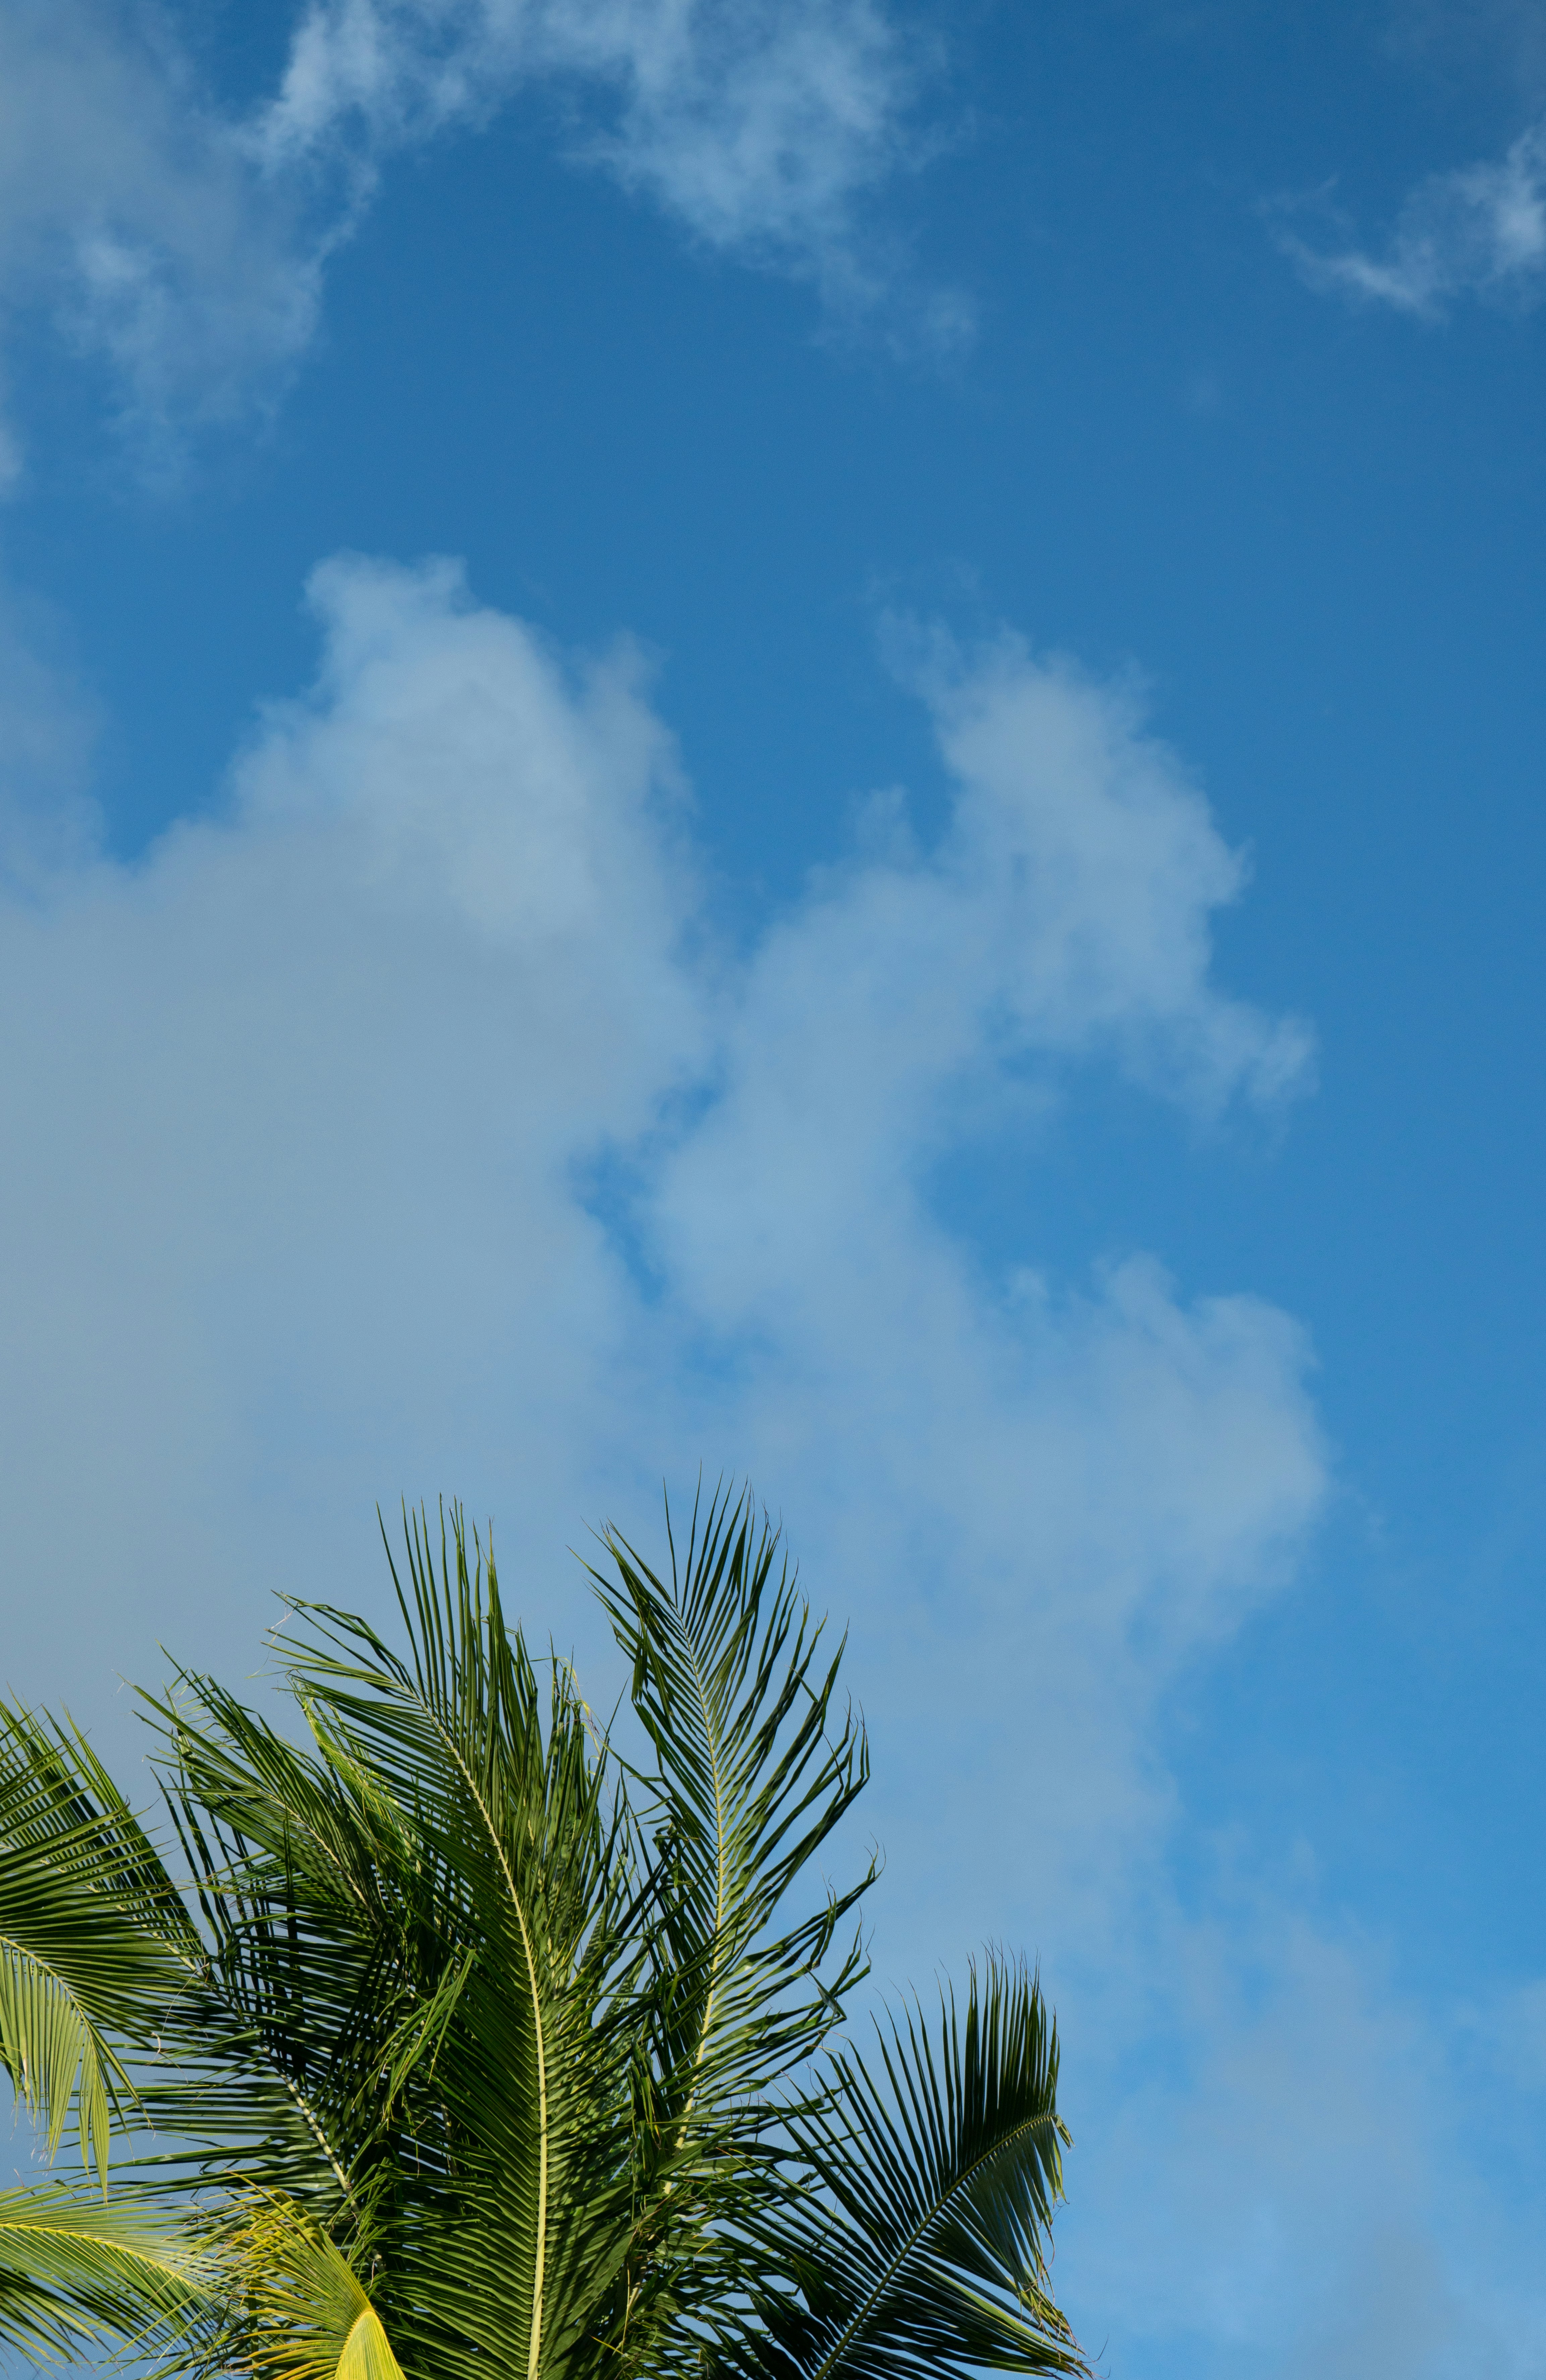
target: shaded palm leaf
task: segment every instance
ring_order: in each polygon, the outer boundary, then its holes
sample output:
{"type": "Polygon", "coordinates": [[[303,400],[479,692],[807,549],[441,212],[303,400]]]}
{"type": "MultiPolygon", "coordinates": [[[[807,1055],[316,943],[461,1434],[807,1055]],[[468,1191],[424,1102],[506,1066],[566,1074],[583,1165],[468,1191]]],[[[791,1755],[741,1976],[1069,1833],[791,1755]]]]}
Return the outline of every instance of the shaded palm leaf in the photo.
{"type": "Polygon", "coordinates": [[[745,2267],[746,2226],[758,2204],[778,2204],[787,2188],[786,2105],[774,2105],[772,2088],[811,2059],[866,1969],[857,1931],[836,1940],[876,1873],[873,1862],[844,1893],[826,1889],[791,1916],[783,1903],[867,1781],[864,1729],[834,1699],[842,1645],[823,1656],[824,1622],[814,1621],[753,1497],[718,1494],[695,1505],[682,1557],[671,1536],[669,1582],[612,1531],[602,1538],[616,1574],[589,1572],[633,1670],[632,1700],[656,1758],[654,1774],[635,1780],[658,1855],[646,1937],[653,1973],[648,2046],[634,2154],[637,2224],[625,2272],[630,2335],[643,2367],[661,2374],[699,2370],[755,2279],[745,2267]]]}
{"type": "Polygon", "coordinates": [[[112,2124],[136,2095],[113,2035],[148,2037],[185,1992],[203,1960],[147,1837],[80,1739],[0,1704],[0,2059],[22,2107],[42,2124],[49,2156],[56,2155],[71,2100],[77,2107],[81,2158],[105,2185],[112,2124]]]}
{"type": "Polygon", "coordinates": [[[1081,2374],[1086,2368],[1050,2295],[1045,2245],[1061,2184],[1061,2149],[1069,2138],[1056,2110],[1057,2045],[1036,1983],[1024,1968],[989,1959],[981,1980],[973,1969],[962,2022],[952,1992],[943,1995],[936,2032],[917,2007],[879,2032],[879,2061],[869,2066],[852,2051],[833,2059],[833,2102],[822,2116],[797,2118],[792,2128],[813,2188],[793,2197],[758,2240],[779,2285],[760,2294],[752,2361],[776,2380],[941,2380],[983,2367],[1028,2374],[1081,2374]]]}

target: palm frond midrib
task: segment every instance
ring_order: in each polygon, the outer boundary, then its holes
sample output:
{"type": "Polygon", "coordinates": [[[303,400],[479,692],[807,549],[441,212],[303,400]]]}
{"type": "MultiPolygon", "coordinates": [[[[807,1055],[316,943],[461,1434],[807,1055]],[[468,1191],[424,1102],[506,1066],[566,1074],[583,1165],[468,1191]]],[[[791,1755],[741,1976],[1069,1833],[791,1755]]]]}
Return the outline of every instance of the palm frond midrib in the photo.
{"type": "Polygon", "coordinates": [[[527,2366],[529,2380],[537,2380],[540,2365],[547,2241],[550,2148],[550,2097],[547,2043],[540,1979],[528,1916],[499,1829],[469,1761],[421,1688],[417,1696],[418,1706],[440,1739],[464,1783],[500,1871],[517,1925],[526,1969],[537,2084],[537,2168],[536,2223],[527,2366]]]}

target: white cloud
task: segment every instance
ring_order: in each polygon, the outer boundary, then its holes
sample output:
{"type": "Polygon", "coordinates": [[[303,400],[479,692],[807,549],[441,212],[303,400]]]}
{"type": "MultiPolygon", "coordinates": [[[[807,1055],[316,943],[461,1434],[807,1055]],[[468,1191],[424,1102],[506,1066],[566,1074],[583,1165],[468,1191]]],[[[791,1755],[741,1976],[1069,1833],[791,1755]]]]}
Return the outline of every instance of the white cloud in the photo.
{"type": "Polygon", "coordinates": [[[927,682],[953,796],[945,832],[923,850],[895,810],[743,955],[721,947],[702,903],[678,758],[629,647],[574,662],[466,598],[456,573],[341,560],[312,583],[325,649],[316,686],[260,715],[216,819],[181,824],[132,868],[81,851],[0,904],[0,1269],[8,1358],[0,1384],[10,1683],[79,1706],[118,1750],[130,1735],[110,1673],[157,1674],[154,1639],[237,1678],[254,1666],[272,1585],[383,1610],[372,1501],[446,1487],[494,1515],[514,1599],[598,1659],[584,1597],[559,1550],[588,1515],[649,1532],[659,1477],[745,1464],[788,1512],[813,1594],[853,1620],[852,1671],[876,1740],[873,1824],[890,1853],[877,1963],[894,1977],[996,1933],[1041,1949],[1062,2010],[1078,2154],[1061,2278],[1095,2346],[1109,2324],[1134,2362],[1273,2376],[1292,2338],[1325,2370],[1385,2302],[1352,2288],[1376,2230],[1392,2274],[1432,2248],[1431,2125],[1420,2044],[1359,1950],[1327,1942],[1277,1898],[1226,1886],[1189,1915],[1169,1877],[1181,1811],[1155,1733],[1165,1692],[1282,1582],[1327,1488],[1303,1334],[1287,1316],[1236,1290],[1183,1294],[1147,1257],[1065,1280],[989,1271],[935,1207],[930,1181],[995,1111],[1105,1064],[1202,1111],[1284,1097],[1305,1043],[1214,986],[1206,920],[1240,880],[1195,787],[1116,694],[1006,640],[927,682]]]}
{"type": "Polygon", "coordinates": [[[579,152],[602,161],[711,246],[768,253],[825,273],[848,261],[854,198],[897,167],[906,154],[902,121],[921,65],[876,0],[312,0],[297,29],[282,91],[255,128],[261,152],[272,164],[312,154],[354,133],[376,154],[461,123],[484,119],[516,85],[542,79],[605,93],[610,113],[577,128],[579,152]]]}
{"type": "MultiPolygon", "coordinates": [[[[253,1371],[319,1399],[344,1429],[363,1378],[385,1396],[398,1332],[415,1348],[401,1394],[422,1415],[467,1365],[523,1400],[527,1328],[545,1350],[534,1406],[562,1445],[634,1441],[629,1366],[668,1361],[676,1388],[643,1463],[677,1463],[698,1370],[749,1336],[767,1356],[743,1386],[747,1418],[782,1362],[822,1366],[834,1409],[856,1392],[841,1316],[863,1325],[863,1377],[893,1402],[915,1374],[914,1437],[967,1410],[1005,1414],[1019,1466],[1043,1466],[1076,1516],[1084,1507],[1058,1411],[1099,1403],[1143,1457],[1099,1524],[1124,1551],[1117,1622],[1152,1592],[1205,1634],[1315,1501],[1320,1475],[1292,1325],[1245,1300],[1181,1306],[1153,1268],[1131,1262],[1081,1291],[984,1285],[929,1212],[928,1171],[984,1099],[1010,1099],[1027,1064],[1053,1070],[1101,1048],[1205,1102],[1279,1087],[1282,1031],[1208,986],[1205,915],[1238,880],[1197,795],[1116,699],[1005,645],[936,694],[941,739],[959,784],[953,822],[935,853],[872,856],[816,891],[741,965],[716,953],[699,912],[673,756],[626,648],[573,675],[525,628],[467,605],[448,565],[413,573],[339,561],[313,581],[328,644],[318,686],[303,702],[271,707],[234,772],[227,816],[175,829],[133,869],[92,859],[6,917],[14,1098],[33,1158],[6,1180],[6,1246],[55,1249],[25,1288],[38,1364],[94,1398],[103,1448],[151,1435],[175,1468],[186,1455],[92,1333],[119,1330],[115,1283],[140,1281],[159,1320],[136,1323],[137,1366],[186,1329],[164,1390],[195,1346],[249,1396],[253,1371]],[[624,1241],[603,1229],[585,1169],[620,1160],[633,1184],[624,1241]],[[479,1313],[478,1354],[431,1354],[456,1282],[479,1313]],[[937,1339],[936,1377],[877,1351],[924,1328],[937,1339]],[[638,1244],[658,1278],[651,1293],[631,1285],[620,1247],[638,1244]],[[467,1211],[443,1248],[431,1222],[444,1198],[467,1211]],[[560,1351],[578,1313],[602,1335],[560,1351]],[[115,1188],[95,1216],[103,1162],[115,1188]]],[[[505,1461],[510,1408],[474,1428],[477,1468],[505,1461]]],[[[190,1443],[224,1415],[236,1444],[245,1415],[200,1386],[190,1443]]],[[[13,1416],[14,1445],[57,1429],[30,1390],[13,1416]]],[[[146,1457],[135,1499],[167,1509],[163,1456],[146,1457]]],[[[455,1428],[425,1453],[454,1470],[455,1428]]],[[[709,1453],[743,1455],[740,1419],[709,1453]]],[[[283,1457],[309,1463],[309,1425],[283,1457]]]]}
{"type": "Polygon", "coordinates": [[[1546,261],[1546,126],[1537,124],[1518,137],[1502,159],[1430,176],[1404,203],[1389,249],[1381,256],[1355,249],[1320,254],[1294,237],[1284,241],[1310,285],[1430,320],[1441,314],[1449,301],[1467,294],[1533,303],[1546,261]]]}
{"type": "MultiPolygon", "coordinates": [[[[150,469],[169,468],[190,424],[243,419],[274,402],[317,330],[327,257],[356,227],[382,166],[395,152],[452,129],[483,127],[521,86],[545,85],[564,102],[572,154],[603,168],[709,247],[815,277],[836,301],[864,297],[869,278],[854,206],[908,156],[904,122],[922,63],[876,0],[798,0],[789,6],[721,0],[316,0],[300,14],[279,91],[243,118],[223,110],[203,86],[167,18],[132,10],[126,0],[63,0],[42,11],[21,0],[0,0],[0,301],[13,320],[46,316],[112,379],[115,406],[150,469]]],[[[0,482],[18,468],[9,433],[0,482]]]]}
{"type": "MultiPolygon", "coordinates": [[[[1009,635],[969,664],[937,638],[913,646],[912,673],[934,711],[945,759],[962,788],[943,871],[960,898],[997,898],[1003,943],[994,955],[1008,990],[1007,1019],[1031,1044],[1071,1054],[1111,1044],[1129,1067],[1214,1112],[1237,1090],[1265,1107],[1307,1087],[1313,1056],[1310,1035],[1298,1022],[1273,1020],[1222,995],[1210,980],[1209,916],[1244,890],[1246,863],[1222,843],[1203,800],[1173,754],[1141,732],[1141,704],[1129,690],[1092,685],[1066,660],[1033,664],[1021,640],[1009,635]]],[[[906,674],[907,647],[893,635],[893,654],[906,674]]]]}

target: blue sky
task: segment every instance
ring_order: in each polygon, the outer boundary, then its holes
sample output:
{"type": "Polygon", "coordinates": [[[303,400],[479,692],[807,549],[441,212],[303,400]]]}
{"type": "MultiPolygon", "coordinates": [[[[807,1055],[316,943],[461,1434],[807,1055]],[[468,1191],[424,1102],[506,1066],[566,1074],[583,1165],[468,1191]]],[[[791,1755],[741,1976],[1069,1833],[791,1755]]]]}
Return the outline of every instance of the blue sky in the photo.
{"type": "Polygon", "coordinates": [[[814,1597],[847,1617],[877,1767],[866,1820],[888,1852],[876,1971],[919,1978],[998,1937],[1038,1951],[1061,2016],[1073,2155],[1058,2287],[1116,2380],[1546,2374],[1546,1968],[1541,1263],[1546,521],[1546,10],[1538,0],[1392,0],[1274,11],[1244,0],[1024,0],[948,10],[861,0],[323,0],[261,10],[0,0],[0,1064],[6,1677],[135,1756],[122,1675],[154,1679],[162,1655],[253,1673],[274,1586],[381,1609],[375,1501],[460,1493],[494,1528],[532,1622],[607,1662],[564,1548],[606,1516],[647,1539],[661,1479],[744,1471],[787,1523],[814,1597]]]}

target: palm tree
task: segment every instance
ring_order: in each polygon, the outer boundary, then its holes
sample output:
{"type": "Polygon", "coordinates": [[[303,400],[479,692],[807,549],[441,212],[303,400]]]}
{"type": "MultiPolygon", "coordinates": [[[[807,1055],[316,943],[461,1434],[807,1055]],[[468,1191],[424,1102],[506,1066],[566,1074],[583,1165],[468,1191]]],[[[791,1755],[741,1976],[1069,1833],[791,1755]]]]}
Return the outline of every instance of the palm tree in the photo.
{"type": "Polygon", "coordinates": [[[1056,2032],[1025,1965],[993,1953],[929,2014],[919,2000],[880,2022],[866,2051],[842,2027],[865,1968],[856,1916],[875,1864],[840,1889],[810,1879],[868,1775],[863,1728],[837,1696],[839,1662],[749,1498],[714,1497],[661,1576],[610,1530],[593,1580],[631,1670],[631,1756],[592,1715],[567,1664],[536,1660],[503,1614],[495,1564],[460,1519],[407,1524],[400,1650],[347,1613],[295,1600],[276,1642],[296,1719],[288,1734],[199,1674],[147,1701],[169,1834],[158,1847],[71,1726],[0,1706],[0,2058],[53,2155],[74,2106],[79,2154],[69,2183],[0,2193],[0,2341],[33,2356],[103,2343],[190,2379],[238,2368],[263,2380],[931,2380],[980,2369],[1079,2374],[1086,2368],[1050,2293],[1046,2244],[1061,2180],[1056,2032]]]}

